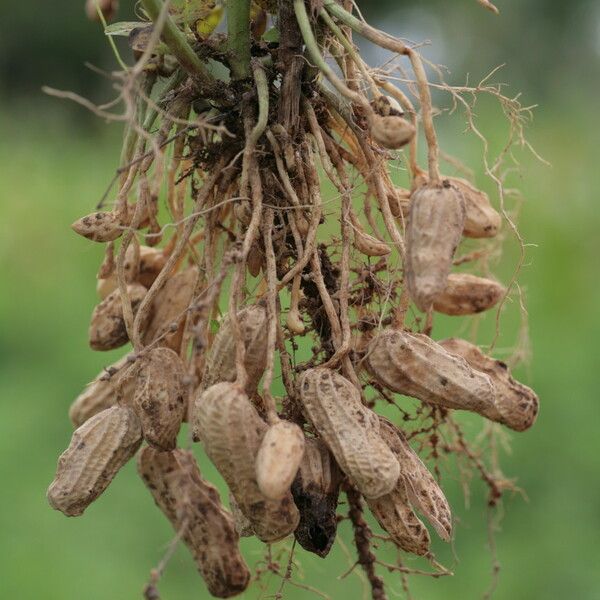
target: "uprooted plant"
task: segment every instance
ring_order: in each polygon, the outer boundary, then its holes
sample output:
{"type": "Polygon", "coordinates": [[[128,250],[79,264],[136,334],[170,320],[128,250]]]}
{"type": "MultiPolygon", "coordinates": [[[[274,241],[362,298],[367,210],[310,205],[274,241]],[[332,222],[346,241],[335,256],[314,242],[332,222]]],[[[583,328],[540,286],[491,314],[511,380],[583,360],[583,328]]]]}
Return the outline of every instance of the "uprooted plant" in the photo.
{"type": "MultiPolygon", "coordinates": [[[[233,597],[247,588],[252,576],[238,547],[239,536],[254,535],[268,545],[292,535],[303,549],[325,558],[335,540],[340,493],[345,493],[358,559],[378,600],[387,596],[376,565],[401,573],[450,574],[434,558],[423,516],[444,541],[452,538],[452,513],[438,481],[441,454],[456,456],[462,470],[475,469],[489,487],[492,507],[512,484],[465,435],[453,411],[469,411],[519,432],[533,426],[539,406],[534,391],[512,379],[508,366],[464,339],[433,340],[435,314],[469,317],[496,307],[496,322],[516,276],[505,286],[489,276],[488,260],[498,253],[502,221],[521,240],[506,207],[501,167],[508,145],[496,162],[484,156],[485,170],[497,186],[500,210],[468,180],[441,174],[431,89],[443,90],[465,111],[470,128],[485,142],[473,119],[471,100],[480,93],[496,97],[509,121],[509,142],[526,144],[521,130],[529,111],[485,80],[475,87],[450,87],[434,65],[427,65],[416,47],[369,26],[349,0],[227,0],[227,33],[215,29],[224,10],[209,0],[163,3],[159,0],[140,0],[138,21],[107,26],[108,36],[127,34],[135,60],[110,75],[120,94],[115,102],[99,107],[71,93],[47,91],[79,101],[104,118],[123,121],[126,127],[113,204],[107,207],[110,189],[96,211],[73,223],[75,232],[107,248],[97,276],[100,301],[92,313],[88,339],[93,350],[108,351],[131,343],[132,351],[97,376],[74,402],[69,413],[76,429],[47,494],[52,506],[70,516],[80,515],[104,491],[122,466],[137,453],[139,473],[160,508],[192,554],[212,596],[233,597]],[[229,487],[228,511],[215,488],[202,477],[190,448],[177,447],[180,429],[187,421],[192,441],[198,441],[229,487]],[[432,572],[405,567],[400,552],[395,565],[378,560],[365,506],[385,532],[376,539],[429,560],[432,572]],[[356,34],[394,54],[384,68],[372,68],[364,62],[351,37],[356,34]],[[381,403],[399,406],[399,425],[375,412],[381,403]],[[427,169],[418,166],[418,130],[425,134],[427,169]],[[456,252],[466,237],[474,240],[461,255],[456,252]],[[435,465],[431,474],[416,450],[435,465]],[[405,156],[405,172],[391,172],[405,156]],[[120,101],[125,108],[121,115],[110,111],[120,101]],[[280,372],[283,386],[273,387],[280,372]],[[430,69],[440,76],[429,82],[430,69]]],[[[104,20],[115,3],[90,1],[87,12],[104,20]]],[[[145,592],[155,599],[162,564],[145,592]]],[[[291,579],[291,557],[281,582],[291,579]]],[[[485,435],[497,435],[496,424],[485,435]]]]}

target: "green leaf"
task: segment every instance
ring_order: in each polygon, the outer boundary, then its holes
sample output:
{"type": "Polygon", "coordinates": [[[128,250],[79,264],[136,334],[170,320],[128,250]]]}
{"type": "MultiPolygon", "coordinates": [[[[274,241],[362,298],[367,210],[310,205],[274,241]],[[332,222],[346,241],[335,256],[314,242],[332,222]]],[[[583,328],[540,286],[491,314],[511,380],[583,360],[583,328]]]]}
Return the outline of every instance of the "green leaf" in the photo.
{"type": "Polygon", "coordinates": [[[104,31],[106,35],[113,36],[128,36],[131,32],[133,30],[137,28],[142,28],[148,26],[149,22],[139,21],[133,22],[119,22],[111,24],[106,27],[104,31]]]}
{"type": "Polygon", "coordinates": [[[280,37],[280,33],[277,27],[272,27],[263,34],[263,40],[267,42],[279,42],[280,37]]]}

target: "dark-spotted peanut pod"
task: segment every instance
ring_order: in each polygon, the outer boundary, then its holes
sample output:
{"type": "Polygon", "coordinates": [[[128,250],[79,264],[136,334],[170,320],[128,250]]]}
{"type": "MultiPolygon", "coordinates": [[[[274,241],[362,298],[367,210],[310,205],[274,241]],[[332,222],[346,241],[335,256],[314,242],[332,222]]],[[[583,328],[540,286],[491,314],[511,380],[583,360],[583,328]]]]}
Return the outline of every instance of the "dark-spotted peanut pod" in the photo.
{"type": "Polygon", "coordinates": [[[187,315],[186,311],[192,300],[198,277],[198,270],[194,268],[189,268],[170,277],[154,298],[152,305],[152,317],[145,331],[143,341],[146,346],[158,339],[161,346],[167,347],[179,353],[181,347],[184,327],[187,315]]]}
{"type": "Polygon", "coordinates": [[[401,148],[410,142],[415,135],[416,131],[412,123],[402,117],[397,115],[384,116],[374,113],[369,116],[369,129],[372,139],[381,146],[388,149],[397,149],[401,148]]]}
{"type": "Polygon", "coordinates": [[[496,305],[506,292],[506,288],[496,281],[466,273],[453,273],[448,276],[446,286],[442,292],[435,297],[433,307],[435,311],[452,316],[460,316],[476,314],[489,309],[496,305]]]}
{"type": "MultiPolygon", "coordinates": [[[[88,333],[90,348],[99,351],[106,351],[118,348],[126,344],[129,340],[124,318],[122,301],[120,291],[116,289],[94,308],[91,319],[88,333]]],[[[147,292],[146,288],[139,284],[134,284],[127,285],[127,293],[131,302],[132,309],[135,315],[140,304],[147,292]]]]}
{"type": "Polygon", "coordinates": [[[115,240],[121,236],[124,230],[124,223],[119,215],[115,212],[96,212],[85,216],[74,222],[71,226],[74,231],[80,235],[92,241],[103,243],[115,240]]]}
{"type": "Polygon", "coordinates": [[[484,192],[479,190],[466,180],[461,178],[452,177],[448,178],[452,185],[462,192],[465,202],[465,208],[466,212],[463,235],[470,238],[487,238],[496,236],[501,226],[501,216],[491,205],[488,195],[484,192]]]}
{"type": "Polygon", "coordinates": [[[305,415],[333,454],[339,466],[348,476],[357,489],[366,497],[375,498],[390,492],[394,488],[399,476],[399,466],[395,457],[379,435],[379,421],[376,414],[363,405],[360,394],[350,381],[332,370],[325,368],[312,368],[301,374],[299,381],[299,394],[305,415]]]}
{"type": "Polygon", "coordinates": [[[229,598],[237,595],[247,588],[250,578],[250,572],[239,550],[239,539],[232,516],[222,505],[217,489],[202,478],[192,452],[179,449],[169,452],[161,452],[147,446],[138,455],[138,472],[152,495],[156,504],[171,523],[174,529],[181,537],[191,553],[211,595],[220,598],[229,598]]]}
{"type": "Polygon", "coordinates": [[[452,519],[450,507],[443,492],[427,468],[416,453],[409,445],[402,431],[385,418],[380,416],[382,437],[396,456],[399,462],[401,473],[400,477],[404,483],[409,502],[430,522],[440,537],[445,541],[449,541],[452,533],[452,519]]]}
{"type": "Polygon", "coordinates": [[[95,415],[74,431],[69,447],[59,456],[56,474],[46,493],[51,506],[69,516],[80,516],[90,504],[103,493],[118,472],[136,452],[142,441],[141,425],[137,416],[130,407],[114,406],[95,415]]]}
{"type": "Polygon", "coordinates": [[[90,418],[96,414],[119,403],[127,405],[131,402],[135,388],[135,370],[126,356],[100,372],[96,377],[73,402],[69,410],[69,417],[75,427],[79,427],[90,418]]]}
{"type": "Polygon", "coordinates": [[[152,446],[159,450],[172,450],[176,447],[177,435],[186,412],[185,391],[183,384],[184,367],[180,358],[174,351],[168,348],[157,347],[151,350],[141,358],[137,375],[136,387],[133,399],[132,406],[140,420],[144,439],[152,446]]]}
{"type": "Polygon", "coordinates": [[[415,190],[411,195],[409,216],[406,233],[405,279],[410,296],[420,310],[429,311],[436,296],[445,289],[454,254],[461,239],[465,217],[465,208],[462,193],[446,181],[438,186],[424,185],[415,190]]]}
{"type": "Polygon", "coordinates": [[[285,537],[294,531],[299,521],[299,514],[289,491],[281,498],[277,500],[268,499],[259,489],[256,478],[256,457],[268,426],[261,418],[243,390],[234,383],[223,382],[211,386],[196,398],[193,409],[193,439],[201,441],[208,456],[215,465],[225,480],[239,508],[249,521],[257,537],[266,542],[273,542],[285,537]]]}
{"type": "Polygon", "coordinates": [[[474,368],[487,374],[492,380],[495,390],[495,406],[497,414],[493,416],[493,420],[497,421],[516,431],[523,431],[528,429],[535,423],[539,410],[539,399],[533,390],[517,381],[511,375],[508,366],[503,362],[483,354],[478,347],[464,340],[457,338],[452,338],[439,342],[447,351],[463,358],[474,368]]]}
{"type": "MultiPolygon", "coordinates": [[[[245,345],[245,366],[248,377],[246,389],[250,394],[254,391],[264,371],[266,363],[267,331],[267,314],[265,308],[259,305],[253,305],[240,310],[237,316],[242,340],[245,345]]],[[[207,356],[200,388],[205,389],[218,382],[232,382],[236,380],[237,372],[235,361],[236,357],[235,337],[228,316],[225,316],[207,356]]]]}
{"type": "Polygon", "coordinates": [[[366,361],[367,368],[377,381],[392,391],[417,398],[427,403],[453,409],[467,410],[486,416],[495,413],[495,389],[489,376],[473,368],[462,358],[451,353],[426,335],[397,330],[386,330],[381,332],[371,340],[367,350],[366,361]]]}
{"type": "Polygon", "coordinates": [[[266,497],[272,499],[279,499],[288,493],[297,472],[304,453],[305,441],[304,435],[299,425],[283,420],[270,426],[261,442],[256,459],[256,475],[259,488],[266,497]]]}
{"type": "Polygon", "coordinates": [[[324,558],[329,552],[335,539],[337,528],[337,519],[336,512],[341,482],[343,476],[333,456],[325,444],[319,438],[307,438],[305,442],[305,451],[296,478],[293,483],[292,490],[294,501],[300,513],[300,522],[294,533],[296,540],[304,549],[324,558]]]}

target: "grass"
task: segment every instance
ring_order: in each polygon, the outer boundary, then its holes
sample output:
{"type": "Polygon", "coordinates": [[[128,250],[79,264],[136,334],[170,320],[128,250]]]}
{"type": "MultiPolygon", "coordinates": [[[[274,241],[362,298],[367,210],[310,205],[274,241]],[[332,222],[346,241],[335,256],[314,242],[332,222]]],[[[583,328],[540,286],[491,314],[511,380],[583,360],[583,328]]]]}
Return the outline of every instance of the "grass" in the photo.
{"type": "MultiPolygon", "coordinates": [[[[0,145],[0,174],[5,188],[0,204],[0,268],[3,278],[0,297],[0,471],[3,475],[0,505],[0,578],[4,598],[68,600],[137,599],[150,569],[159,561],[173,533],[135,474],[134,464],[128,465],[101,499],[80,519],[68,519],[48,507],[44,495],[58,456],[69,440],[71,428],[67,416],[68,405],[92,376],[119,353],[101,354],[88,350],[86,337],[89,315],[96,300],[94,276],[102,250],[72,234],[68,224],[94,207],[113,171],[118,153],[117,132],[85,128],[77,129],[49,113],[44,122],[30,121],[26,128],[3,122],[4,137],[0,145]]],[[[600,491],[597,481],[597,401],[600,283],[597,276],[600,251],[597,202],[600,186],[592,159],[595,153],[585,116],[571,113],[568,119],[549,111],[538,116],[533,132],[534,143],[555,166],[548,168],[527,159],[523,164],[522,190],[526,199],[520,228],[531,245],[520,280],[528,295],[533,356],[529,372],[519,372],[539,393],[542,404],[537,427],[525,434],[512,436],[512,453],[502,459],[505,469],[526,490],[529,502],[518,496],[505,500],[506,515],[496,541],[502,568],[496,598],[600,599],[600,576],[597,567],[600,491]]],[[[458,520],[454,552],[436,543],[440,556],[456,573],[452,579],[413,578],[411,586],[416,598],[449,600],[480,597],[490,582],[491,565],[486,543],[485,499],[482,485],[474,483],[470,509],[466,510],[456,481],[444,482],[458,520]]],[[[336,579],[353,561],[338,544],[326,563],[299,551],[303,581],[337,598],[362,599],[364,586],[354,573],[343,580],[336,579]]],[[[160,586],[164,598],[183,600],[209,597],[186,552],[178,550],[160,586]]],[[[242,542],[249,562],[261,559],[261,550],[253,541],[242,542]]],[[[310,598],[308,591],[288,586],[287,599],[310,598]]],[[[391,590],[402,591],[398,576],[386,574],[391,590]]],[[[346,523],[341,525],[341,536],[347,547],[350,536],[346,523]]],[[[213,469],[202,460],[204,473],[218,479],[213,469]]],[[[258,598],[256,588],[242,598],[258,598]]]]}

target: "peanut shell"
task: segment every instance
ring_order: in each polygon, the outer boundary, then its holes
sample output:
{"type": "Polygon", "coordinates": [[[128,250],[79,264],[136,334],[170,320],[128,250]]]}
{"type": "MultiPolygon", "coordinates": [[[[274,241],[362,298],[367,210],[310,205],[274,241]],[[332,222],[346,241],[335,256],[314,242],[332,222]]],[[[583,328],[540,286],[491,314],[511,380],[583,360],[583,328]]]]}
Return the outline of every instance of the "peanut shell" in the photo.
{"type": "Polygon", "coordinates": [[[462,192],[465,202],[466,215],[463,232],[464,237],[477,238],[483,238],[494,237],[499,231],[501,224],[501,216],[491,205],[488,195],[484,192],[477,189],[471,183],[464,179],[455,177],[448,178],[452,185],[462,192]]]}
{"type": "Polygon", "coordinates": [[[138,372],[135,392],[132,405],[140,420],[144,438],[152,446],[159,450],[172,450],[176,447],[177,435],[186,412],[185,391],[182,382],[184,375],[184,368],[181,360],[175,352],[168,348],[156,347],[142,358],[138,372]]]}
{"type": "Polygon", "coordinates": [[[256,457],[262,440],[268,428],[242,389],[234,383],[222,382],[210,387],[197,397],[193,410],[193,431],[194,439],[201,440],[208,456],[215,465],[225,480],[241,511],[249,521],[257,537],[266,542],[272,542],[283,538],[293,532],[299,522],[299,514],[289,491],[281,499],[275,500],[269,499],[260,491],[256,479],[256,457]]]}
{"type": "Polygon", "coordinates": [[[447,281],[445,289],[435,297],[433,307],[435,311],[452,316],[459,316],[476,314],[489,309],[496,305],[506,292],[506,288],[494,280],[475,276],[467,273],[455,273],[449,275],[447,281]]]}
{"type": "Polygon", "coordinates": [[[379,435],[379,420],[373,412],[362,404],[360,393],[347,379],[327,368],[313,368],[302,373],[299,380],[299,390],[304,412],[307,418],[331,451],[340,467],[364,496],[374,498],[388,493],[394,488],[399,476],[399,466],[395,457],[379,435]]]}
{"type": "Polygon", "coordinates": [[[337,506],[342,474],[333,456],[323,442],[317,438],[306,438],[305,443],[305,451],[296,477],[292,485],[292,492],[295,503],[300,513],[300,522],[294,533],[296,540],[304,549],[324,558],[329,552],[335,539],[337,528],[336,510],[337,506]]]}
{"type": "Polygon", "coordinates": [[[106,370],[102,370],[97,376],[74,401],[69,410],[69,416],[73,424],[78,427],[94,415],[118,403],[130,404],[135,388],[135,378],[132,372],[132,368],[127,366],[129,357],[125,356],[108,368],[109,372],[115,369],[116,373],[112,377],[106,378],[106,370]]]}
{"type": "Polygon", "coordinates": [[[465,209],[462,193],[445,182],[438,187],[422,186],[412,193],[410,204],[410,210],[406,233],[405,277],[409,294],[419,309],[425,312],[429,310],[435,298],[445,289],[455,251],[460,241],[465,219],[465,209]]]}
{"type": "Polygon", "coordinates": [[[287,493],[298,471],[299,465],[304,453],[304,435],[300,427],[291,422],[283,420],[269,427],[261,442],[256,459],[256,469],[257,483],[260,490],[268,499],[280,499],[287,493]]]}
{"type": "MultiPolygon", "coordinates": [[[[122,346],[129,341],[124,318],[120,290],[115,290],[94,308],[91,319],[88,333],[90,348],[99,351],[108,351],[122,346]]],[[[133,312],[136,313],[139,306],[147,291],[142,285],[133,283],[127,286],[127,292],[131,302],[133,312]]]]}
{"type": "Polygon", "coordinates": [[[370,131],[371,136],[376,143],[388,149],[397,149],[401,148],[410,142],[416,133],[415,127],[408,121],[402,117],[397,115],[383,116],[374,113],[369,119],[370,131]]]}
{"type": "MultiPolygon", "coordinates": [[[[264,371],[266,363],[267,329],[267,315],[264,307],[257,305],[251,305],[238,312],[238,320],[242,339],[246,347],[245,360],[245,367],[248,375],[247,392],[252,393],[255,389],[264,371]]],[[[235,363],[236,355],[235,341],[228,316],[225,316],[208,354],[201,383],[202,389],[206,389],[218,382],[232,382],[236,380],[237,372],[235,363]]]]}
{"type": "Polygon", "coordinates": [[[370,341],[366,359],[367,368],[377,381],[392,391],[414,397],[428,403],[452,409],[468,410],[486,416],[495,410],[494,400],[495,394],[493,385],[489,376],[471,367],[463,358],[451,354],[440,345],[425,335],[396,330],[387,330],[380,333],[370,341]]]}
{"type": "Polygon", "coordinates": [[[179,449],[169,452],[161,452],[147,446],[140,453],[138,459],[138,471],[152,495],[156,504],[169,520],[190,551],[211,595],[220,598],[228,598],[245,591],[250,579],[250,572],[239,550],[238,543],[239,539],[232,516],[222,505],[216,488],[202,478],[192,452],[179,449]]]}
{"type": "Polygon", "coordinates": [[[130,408],[121,406],[114,406],[95,415],[74,431],[69,447],[59,456],[55,478],[48,488],[47,497],[51,506],[69,516],[80,516],[90,504],[103,493],[121,468],[125,465],[138,449],[142,440],[141,426],[138,418],[130,408]]]}
{"type": "Polygon", "coordinates": [[[456,338],[450,338],[439,343],[449,352],[463,358],[474,368],[485,373],[490,377],[495,389],[495,414],[490,411],[488,418],[501,423],[516,431],[523,431],[528,429],[535,423],[539,410],[539,399],[533,390],[517,381],[511,375],[508,366],[503,362],[483,354],[478,347],[464,340],[456,338]]]}
{"type": "Polygon", "coordinates": [[[74,222],[71,226],[74,231],[80,235],[92,241],[99,242],[106,242],[113,241],[120,237],[124,229],[121,219],[117,213],[113,212],[96,212],[85,216],[74,222]]]}

